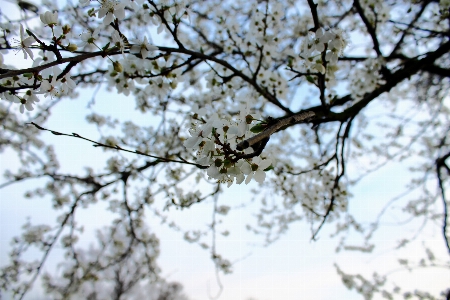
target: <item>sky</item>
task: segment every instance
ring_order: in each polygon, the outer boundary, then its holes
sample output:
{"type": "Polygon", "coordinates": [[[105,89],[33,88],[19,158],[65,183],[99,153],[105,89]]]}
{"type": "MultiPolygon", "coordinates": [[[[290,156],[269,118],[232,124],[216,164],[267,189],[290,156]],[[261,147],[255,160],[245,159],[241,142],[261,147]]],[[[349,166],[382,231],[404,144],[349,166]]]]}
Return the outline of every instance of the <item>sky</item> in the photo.
{"type": "MultiPolygon", "coordinates": [[[[397,259],[423,257],[423,245],[430,247],[438,257],[446,257],[441,234],[436,228],[425,227],[423,237],[415,241],[417,245],[409,248],[408,252],[391,250],[399,239],[413,236],[421,224],[414,224],[403,227],[393,224],[400,221],[397,213],[388,212],[383,226],[374,238],[378,247],[374,253],[368,254],[353,251],[335,252],[339,241],[329,237],[334,228],[332,224],[323,228],[317,241],[311,241],[311,229],[305,221],[293,224],[287,233],[269,247],[263,247],[264,239],[249,232],[244,228],[253,217],[252,207],[240,208],[243,203],[247,204],[250,197],[249,189],[258,187],[254,181],[247,186],[231,186],[219,200],[219,204],[229,205],[233,208],[220,226],[232,232],[228,238],[217,237],[217,251],[233,262],[233,274],[219,276],[223,290],[219,299],[257,300],[290,299],[362,299],[360,295],[344,286],[333,265],[337,263],[347,273],[360,273],[369,276],[375,271],[381,274],[392,272],[389,278],[412,288],[421,288],[427,290],[441,290],[450,282],[450,271],[434,269],[414,274],[398,270],[397,259]]],[[[192,299],[206,299],[217,294],[219,287],[209,252],[194,244],[190,244],[185,241],[182,233],[173,231],[149,213],[147,219],[150,229],[160,238],[161,254],[157,262],[162,270],[162,276],[168,280],[182,283],[186,294],[192,299]]],[[[55,221],[56,215],[51,206],[49,199],[24,199],[24,191],[43,184],[43,179],[24,182],[0,189],[0,266],[6,264],[10,241],[13,236],[20,234],[20,229],[28,217],[35,223],[55,221]]],[[[352,190],[353,196],[348,209],[358,218],[372,220],[388,201],[403,192],[409,177],[406,165],[394,163],[366,177],[352,190]]],[[[43,133],[46,141],[55,145],[63,171],[76,173],[86,166],[101,168],[103,151],[82,140],[43,133]]],[[[87,107],[92,91],[83,91],[77,100],[65,100],[55,108],[52,117],[45,127],[64,132],[74,132],[95,140],[100,137],[94,128],[85,122],[85,114],[90,111],[87,107]]],[[[134,100],[102,91],[96,97],[95,110],[112,114],[121,118],[149,122],[145,117],[134,111],[134,100]]],[[[212,201],[181,211],[172,211],[170,217],[185,228],[201,228],[212,221],[212,201]]],[[[78,213],[78,220],[88,228],[79,245],[88,245],[94,242],[94,230],[111,220],[111,216],[106,210],[106,204],[100,203],[78,213]]],[[[16,170],[19,166],[13,153],[6,151],[0,154],[0,174],[9,169],[16,170]]],[[[57,248],[48,262],[48,270],[55,268],[62,253],[57,248]]],[[[43,299],[40,288],[36,286],[26,299],[43,299]]],[[[11,53],[7,57],[11,64],[21,64],[21,56],[11,53]]],[[[10,3],[0,0],[4,12],[10,3]]],[[[360,237],[351,236],[357,244],[360,237]]],[[[393,207],[401,207],[399,202],[393,207]]],[[[350,167],[349,172],[356,171],[350,167]]]]}

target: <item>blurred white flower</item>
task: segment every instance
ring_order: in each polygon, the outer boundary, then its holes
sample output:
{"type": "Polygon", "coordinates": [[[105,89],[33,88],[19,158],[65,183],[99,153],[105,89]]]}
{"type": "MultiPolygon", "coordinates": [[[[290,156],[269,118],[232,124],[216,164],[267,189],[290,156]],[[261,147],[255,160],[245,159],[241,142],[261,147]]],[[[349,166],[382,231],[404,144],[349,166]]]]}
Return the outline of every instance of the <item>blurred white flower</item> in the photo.
{"type": "Polygon", "coordinates": [[[259,157],[254,157],[251,163],[251,166],[250,164],[246,164],[244,163],[241,168],[242,172],[247,175],[245,182],[247,185],[253,178],[259,183],[263,183],[267,174],[263,171],[270,166],[272,162],[271,159],[263,159],[259,157]]]}
{"type": "MultiPolygon", "coordinates": [[[[40,101],[39,99],[32,90],[28,90],[25,94],[24,97],[19,100],[21,104],[19,108],[20,113],[24,114],[25,109],[28,111],[33,111],[34,109],[32,105],[40,101]]],[[[19,101],[14,101],[17,102],[19,101]]]]}
{"type": "Polygon", "coordinates": [[[137,41],[136,44],[133,45],[130,50],[131,53],[140,53],[143,59],[147,58],[152,52],[158,50],[158,47],[152,45],[148,43],[147,37],[144,37],[144,39],[141,43],[141,41],[137,41]]]}
{"type": "Polygon", "coordinates": [[[24,59],[27,59],[28,55],[27,57],[28,54],[32,60],[33,58],[33,53],[29,48],[35,41],[33,37],[29,36],[29,37],[24,38],[24,29],[21,23],[20,26],[20,42],[18,41],[16,41],[20,44],[17,46],[19,49],[19,51],[22,50],[24,54],[24,59]]]}
{"type": "Polygon", "coordinates": [[[19,109],[21,114],[23,114],[26,107],[27,111],[31,111],[35,109],[32,106],[32,102],[30,101],[24,100],[26,99],[21,99],[20,102],[21,104],[19,109]]]}
{"type": "Polygon", "coordinates": [[[140,9],[144,3],[146,1],[142,0],[125,0],[122,2],[126,5],[125,6],[131,7],[131,8],[136,11],[140,9]]]}
{"type": "Polygon", "coordinates": [[[101,7],[98,11],[98,17],[100,18],[104,18],[103,20],[103,24],[107,24],[111,23],[114,19],[114,15],[118,20],[123,20],[125,17],[125,4],[112,0],[100,0],[99,2],[101,3],[101,7]]]}
{"type": "Polygon", "coordinates": [[[112,34],[112,36],[111,34],[112,40],[116,47],[118,47],[122,54],[124,54],[125,46],[125,41],[123,37],[121,36],[119,32],[115,30],[112,34]]]}
{"type": "Polygon", "coordinates": [[[53,13],[49,11],[46,12],[40,15],[40,20],[45,24],[51,27],[52,27],[58,23],[58,14],[57,12],[53,13]]]}
{"type": "Polygon", "coordinates": [[[93,44],[94,43],[97,38],[98,40],[99,33],[98,28],[93,32],[86,32],[81,34],[80,37],[80,38],[82,42],[77,45],[81,48],[89,44],[93,44]]]}

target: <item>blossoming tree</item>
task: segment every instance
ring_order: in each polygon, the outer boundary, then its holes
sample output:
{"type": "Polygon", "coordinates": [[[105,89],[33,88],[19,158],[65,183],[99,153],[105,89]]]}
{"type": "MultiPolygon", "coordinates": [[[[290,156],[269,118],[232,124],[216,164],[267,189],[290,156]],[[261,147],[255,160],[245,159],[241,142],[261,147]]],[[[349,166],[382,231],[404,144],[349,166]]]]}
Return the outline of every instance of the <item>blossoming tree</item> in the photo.
{"type": "MultiPolygon", "coordinates": [[[[170,208],[186,209],[210,200],[217,204],[221,195],[236,185],[258,184],[255,199],[262,199],[256,222],[250,229],[265,236],[268,243],[277,239],[292,223],[302,219],[311,224],[311,239],[315,240],[325,227],[334,227],[342,240],[339,249],[373,251],[372,239],[385,208],[377,220],[365,226],[349,212],[352,186],[365,175],[393,161],[407,162],[415,158],[409,190],[417,191],[404,205],[402,214],[431,223],[441,230],[442,247],[450,254],[448,226],[449,142],[450,26],[449,1],[416,0],[390,1],[355,0],[335,1],[293,1],[81,0],[77,3],[44,1],[37,6],[26,1],[17,1],[22,17],[14,18],[2,10],[0,42],[0,145],[2,150],[12,149],[20,160],[21,167],[6,172],[1,188],[19,184],[35,178],[46,178],[45,186],[26,192],[27,197],[50,196],[53,207],[61,212],[57,226],[25,224],[23,235],[14,238],[9,263],[0,270],[1,287],[15,297],[22,299],[39,277],[48,293],[60,298],[84,295],[126,297],[158,282],[158,238],[148,230],[144,217],[151,212],[162,219],[170,215],[170,208]],[[134,107],[155,124],[143,127],[130,120],[121,123],[100,112],[89,114],[86,119],[103,134],[100,140],[46,126],[54,107],[90,88],[107,90],[127,101],[134,98],[134,107]],[[43,139],[51,134],[87,141],[108,152],[105,170],[87,168],[83,175],[62,172],[54,148],[43,139]],[[76,213],[80,208],[93,206],[101,199],[109,203],[109,209],[116,217],[108,227],[98,233],[98,246],[87,250],[76,246],[83,229],[77,222],[76,213]],[[61,245],[66,253],[61,275],[43,273],[43,266],[54,248],[61,245]],[[344,238],[352,231],[360,232],[364,238],[363,246],[348,247],[344,238]],[[23,257],[33,247],[42,253],[38,261],[28,261],[23,257]],[[370,111],[380,107],[384,116],[375,122],[370,111]],[[112,130],[120,125],[122,132],[112,130]]],[[[385,288],[386,277],[367,279],[359,275],[346,274],[344,269],[336,267],[347,287],[354,288],[368,299],[379,292],[386,297],[434,297],[424,291],[409,291],[385,288]]],[[[202,236],[215,231],[217,223],[213,222],[207,229],[185,233],[186,240],[206,247],[219,271],[230,272],[233,266],[212,243],[206,244],[202,236]]],[[[426,261],[401,262],[405,269],[432,266],[450,267],[448,257],[438,262],[428,248],[426,261]]],[[[224,217],[231,207],[215,205],[213,213],[224,217]]],[[[400,237],[398,247],[406,247],[410,240],[400,237]]],[[[179,293],[179,288],[172,288],[172,295],[179,293]]],[[[80,152],[87,146],[79,142],[80,152]]]]}

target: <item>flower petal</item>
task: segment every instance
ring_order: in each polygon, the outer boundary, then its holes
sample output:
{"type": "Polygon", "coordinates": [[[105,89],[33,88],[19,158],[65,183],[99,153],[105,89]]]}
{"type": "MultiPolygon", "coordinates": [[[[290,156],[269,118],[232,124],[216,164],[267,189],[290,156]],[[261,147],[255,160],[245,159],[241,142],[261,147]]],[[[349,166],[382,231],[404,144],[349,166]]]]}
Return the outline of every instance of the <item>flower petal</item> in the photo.
{"type": "Polygon", "coordinates": [[[123,20],[125,17],[125,11],[123,6],[119,7],[114,10],[114,15],[118,18],[116,19],[123,20]]]}
{"type": "Polygon", "coordinates": [[[245,184],[248,184],[251,180],[253,177],[253,172],[251,172],[247,177],[245,181],[245,184]]]}
{"type": "Polygon", "coordinates": [[[266,173],[265,172],[261,170],[257,170],[255,173],[254,177],[257,182],[259,183],[263,183],[266,177],[266,173]]]}

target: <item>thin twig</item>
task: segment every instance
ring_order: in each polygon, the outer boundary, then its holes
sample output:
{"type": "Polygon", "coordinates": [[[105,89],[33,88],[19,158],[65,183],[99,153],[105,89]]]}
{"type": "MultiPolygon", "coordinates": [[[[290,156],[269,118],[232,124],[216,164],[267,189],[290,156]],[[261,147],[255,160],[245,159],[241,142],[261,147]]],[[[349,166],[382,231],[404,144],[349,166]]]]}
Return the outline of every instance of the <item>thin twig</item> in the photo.
{"type": "Polygon", "coordinates": [[[114,146],[101,143],[84,137],[76,133],[69,134],[63,133],[48,129],[44,128],[33,122],[25,124],[30,124],[35,126],[38,130],[48,131],[55,135],[59,135],[73,137],[85,140],[94,143],[93,147],[100,147],[118,150],[131,153],[149,157],[154,158],[162,162],[173,162],[185,164],[193,165],[199,168],[205,169],[207,167],[194,163],[184,160],[176,160],[168,158],[161,157],[153,155],[147,154],[137,150],[130,150],[123,148],[118,145],[114,145],[114,146]]]}

